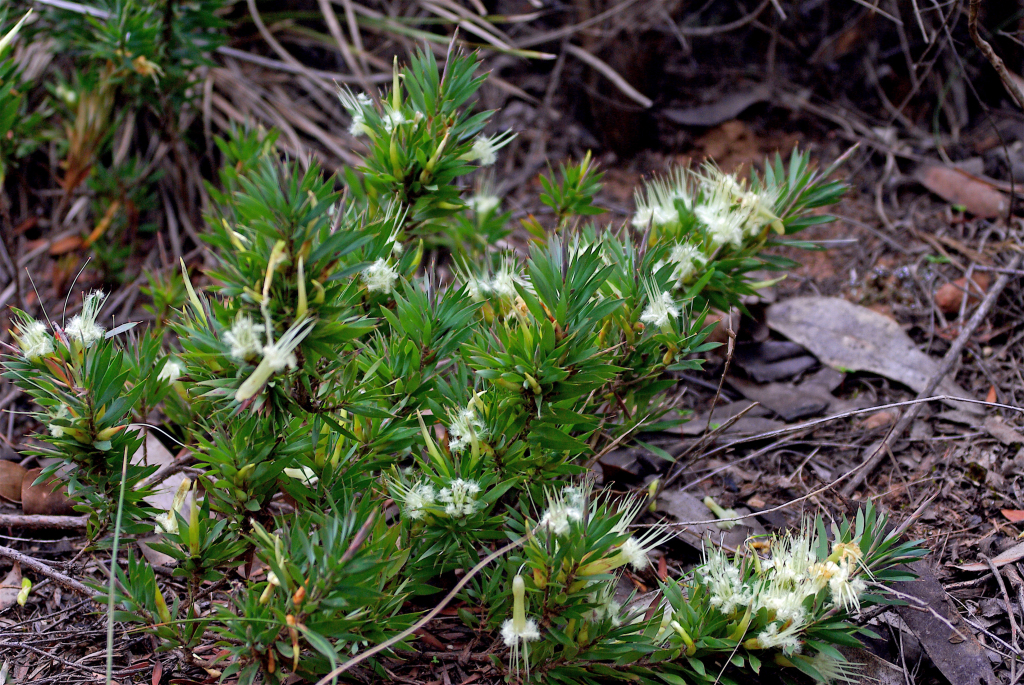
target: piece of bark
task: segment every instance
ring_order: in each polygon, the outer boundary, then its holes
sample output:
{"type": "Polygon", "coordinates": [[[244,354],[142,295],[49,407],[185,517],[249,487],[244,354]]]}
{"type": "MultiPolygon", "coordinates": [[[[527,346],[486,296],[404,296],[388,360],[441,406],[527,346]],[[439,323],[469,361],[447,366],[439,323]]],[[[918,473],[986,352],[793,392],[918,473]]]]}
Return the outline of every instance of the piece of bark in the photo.
{"type": "Polygon", "coordinates": [[[896,607],[901,618],[917,637],[933,662],[952,685],[999,685],[985,649],[976,638],[970,628],[953,608],[945,591],[926,562],[918,561],[909,565],[919,575],[917,580],[894,583],[894,588],[908,605],[896,607]]]}

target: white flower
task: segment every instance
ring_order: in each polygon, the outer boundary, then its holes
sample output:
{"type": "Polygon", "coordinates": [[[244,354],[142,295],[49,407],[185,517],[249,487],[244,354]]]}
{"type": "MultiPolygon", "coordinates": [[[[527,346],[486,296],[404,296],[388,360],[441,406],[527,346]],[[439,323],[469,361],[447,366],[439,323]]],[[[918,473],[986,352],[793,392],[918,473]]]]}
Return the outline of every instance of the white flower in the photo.
{"type": "Polygon", "coordinates": [[[513,595],[513,617],[502,624],[501,633],[504,644],[512,650],[512,670],[517,673],[520,669],[521,662],[525,660],[527,677],[529,673],[529,652],[528,643],[539,639],[540,635],[537,623],[534,619],[526,619],[525,592],[525,584],[521,575],[517,574],[513,579],[512,587],[513,595]]]}
{"type": "Polygon", "coordinates": [[[433,487],[427,483],[418,483],[406,491],[404,499],[405,510],[408,517],[415,520],[422,518],[425,513],[426,508],[434,504],[435,498],[433,487]]]}
{"type": "Polygon", "coordinates": [[[745,182],[738,181],[734,175],[724,173],[712,164],[707,164],[702,177],[702,184],[711,194],[720,194],[732,204],[744,218],[744,227],[748,235],[758,235],[764,227],[770,224],[780,234],[785,231],[779,217],[774,213],[779,194],[779,187],[763,185],[756,191],[747,189],[745,182]]]}
{"type": "Polygon", "coordinates": [[[471,445],[474,437],[478,440],[486,434],[486,426],[476,413],[475,409],[471,406],[461,410],[451,418],[451,423],[448,429],[449,437],[449,450],[453,453],[461,452],[467,446],[471,445]]]}
{"type": "Polygon", "coordinates": [[[662,292],[659,297],[649,292],[649,304],[641,314],[640,321],[646,324],[650,324],[660,328],[667,326],[669,322],[670,318],[677,318],[680,312],[669,292],[662,292]]]}
{"type": "Polygon", "coordinates": [[[161,381],[171,384],[176,382],[184,372],[184,367],[180,362],[172,358],[167,360],[157,377],[161,381]]]}
{"type": "Polygon", "coordinates": [[[765,607],[777,621],[802,624],[806,618],[806,612],[804,605],[806,598],[814,594],[809,583],[804,583],[793,589],[777,582],[769,582],[766,586],[762,587],[757,597],[757,608],[765,607]]]}
{"type": "Polygon", "coordinates": [[[505,132],[491,137],[482,134],[475,138],[471,150],[462,157],[465,161],[476,161],[481,166],[489,166],[494,164],[497,158],[496,152],[509,143],[517,135],[509,130],[505,132]]]}
{"type": "Polygon", "coordinates": [[[829,589],[832,597],[833,606],[852,613],[860,612],[860,597],[867,588],[864,579],[851,577],[851,563],[845,559],[838,564],[833,564],[834,568],[831,576],[828,580],[829,589]]]}
{"type": "Polygon", "coordinates": [[[476,215],[484,215],[488,214],[501,205],[501,199],[493,195],[483,194],[478,194],[471,197],[467,200],[467,205],[476,215]]]}
{"type": "Polygon", "coordinates": [[[34,320],[30,323],[18,325],[20,336],[18,336],[18,344],[24,355],[29,361],[52,353],[54,349],[52,339],[48,333],[46,325],[39,321],[34,320]]]}
{"type": "Polygon", "coordinates": [[[236,391],[235,398],[237,402],[243,402],[254,396],[270,378],[273,374],[288,368],[294,368],[297,363],[297,358],[293,351],[312,330],[315,326],[315,321],[308,317],[296,322],[283,334],[278,342],[266,345],[263,349],[263,358],[253,372],[236,391]]]}
{"type": "Polygon", "coordinates": [[[96,323],[97,316],[106,298],[106,294],[100,291],[93,291],[83,298],[82,312],[71,319],[67,326],[65,331],[69,337],[79,340],[87,348],[104,336],[105,329],[96,323]]]}
{"type": "Polygon", "coordinates": [[[706,198],[705,202],[695,209],[695,214],[700,221],[705,224],[710,234],[712,243],[715,247],[726,244],[730,244],[738,248],[742,246],[744,235],[744,228],[747,217],[743,212],[736,210],[727,191],[719,191],[706,198]]]}
{"type": "MultiPolygon", "coordinates": [[[[797,536],[788,535],[783,538],[775,540],[771,547],[771,559],[765,563],[765,568],[773,571],[773,581],[785,587],[796,588],[814,575],[811,570],[818,560],[812,548],[813,544],[812,537],[806,530],[797,536]]],[[[823,587],[823,582],[817,588],[823,587]]]]}
{"type": "Polygon", "coordinates": [[[250,360],[263,352],[263,335],[260,329],[249,316],[239,314],[229,331],[224,334],[224,339],[230,347],[230,356],[240,361],[250,360]]]}
{"type": "Polygon", "coordinates": [[[716,549],[707,555],[706,563],[699,571],[705,582],[711,595],[710,603],[726,615],[732,614],[740,607],[745,607],[750,605],[753,599],[753,590],[743,582],[739,569],[728,559],[727,555],[716,549]]]}
{"type": "Polygon", "coordinates": [[[537,525],[547,528],[553,535],[562,536],[569,532],[571,522],[580,522],[583,518],[583,510],[581,506],[574,505],[566,498],[564,489],[562,495],[548,498],[548,508],[537,525]]]}
{"type": "Polygon", "coordinates": [[[799,623],[792,623],[780,632],[778,622],[773,622],[766,626],[764,630],[756,637],[761,649],[781,648],[785,654],[791,655],[800,650],[802,645],[799,638],[803,625],[799,623]]]}
{"type": "Polygon", "coordinates": [[[822,652],[816,652],[810,656],[800,655],[796,657],[803,660],[809,665],[823,678],[825,683],[832,683],[839,682],[854,683],[863,682],[863,678],[858,664],[838,659],[822,652]]]}
{"type": "Polygon", "coordinates": [[[650,224],[659,229],[676,228],[680,226],[679,213],[674,203],[678,200],[687,208],[691,208],[693,203],[691,189],[691,175],[684,168],[676,167],[666,178],[655,178],[645,184],[645,192],[635,191],[635,202],[637,209],[632,220],[633,227],[642,231],[650,224]]]}
{"type": "Polygon", "coordinates": [[[473,301],[479,302],[486,298],[490,290],[490,285],[488,281],[471,276],[461,277],[465,282],[468,293],[473,301]]]}
{"type": "Polygon", "coordinates": [[[366,125],[365,108],[372,106],[372,101],[365,93],[353,94],[349,89],[339,89],[338,94],[342,104],[352,119],[349,129],[350,134],[357,137],[370,131],[369,127],[366,125]]]}
{"type": "Polygon", "coordinates": [[[299,468],[284,468],[283,473],[290,478],[301,481],[308,486],[314,486],[318,481],[318,477],[313,470],[304,466],[299,468]]]}
{"type": "Polygon", "coordinates": [[[361,277],[369,292],[382,292],[388,294],[392,292],[395,283],[398,277],[397,271],[388,265],[385,259],[381,258],[376,261],[361,272],[361,277]]]}
{"type": "Polygon", "coordinates": [[[640,571],[650,565],[650,561],[648,556],[648,552],[635,537],[631,537],[622,543],[619,551],[622,556],[635,570],[640,571]]]}
{"type": "Polygon", "coordinates": [[[515,284],[521,282],[520,277],[516,274],[514,270],[517,265],[512,258],[507,255],[503,257],[499,268],[492,279],[490,285],[490,290],[500,297],[513,298],[517,295],[515,284]]]}
{"type": "Polygon", "coordinates": [[[668,262],[676,264],[671,277],[681,286],[700,267],[705,266],[707,259],[698,246],[683,242],[673,246],[668,257],[668,262]]]}
{"type": "Polygon", "coordinates": [[[395,128],[408,122],[406,118],[400,110],[395,110],[388,106],[383,120],[385,131],[389,133],[395,130],[395,128]]]}
{"type": "Polygon", "coordinates": [[[445,505],[445,513],[451,517],[458,517],[469,516],[477,512],[478,504],[475,498],[480,491],[480,486],[474,481],[459,478],[451,481],[449,487],[443,488],[438,494],[438,501],[445,505]]]}
{"type": "Polygon", "coordinates": [[[613,626],[617,627],[621,625],[621,617],[620,619],[621,605],[614,598],[614,589],[611,584],[607,584],[599,593],[594,593],[589,596],[589,600],[594,606],[589,616],[589,620],[595,623],[606,619],[610,620],[613,626]]]}
{"type": "MultiPolygon", "coordinates": [[[[53,416],[51,420],[68,418],[70,415],[70,411],[68,406],[62,403],[53,416]]],[[[63,436],[63,427],[51,423],[48,427],[48,431],[52,437],[58,438],[63,436]]]]}

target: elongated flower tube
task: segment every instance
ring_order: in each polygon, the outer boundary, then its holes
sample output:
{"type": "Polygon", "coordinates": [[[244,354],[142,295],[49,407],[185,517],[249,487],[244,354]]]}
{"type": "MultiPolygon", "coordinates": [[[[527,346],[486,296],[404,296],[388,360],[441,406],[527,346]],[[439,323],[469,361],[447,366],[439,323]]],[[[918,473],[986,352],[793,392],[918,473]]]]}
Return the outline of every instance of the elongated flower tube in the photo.
{"type": "Polygon", "coordinates": [[[513,617],[505,621],[502,626],[501,633],[504,644],[511,649],[512,659],[512,670],[517,673],[521,670],[523,662],[525,662],[525,671],[528,679],[529,675],[529,652],[528,643],[537,640],[540,636],[536,620],[526,618],[525,597],[525,583],[521,574],[517,574],[514,578],[512,584],[513,600],[513,617]]]}
{"type": "Polygon", "coordinates": [[[155,517],[155,521],[160,529],[168,533],[178,533],[178,523],[175,514],[181,507],[193,482],[187,476],[181,482],[173,498],[171,507],[166,512],[155,517]]]}
{"type": "Polygon", "coordinates": [[[307,318],[296,322],[288,329],[278,342],[267,345],[263,350],[264,357],[250,376],[244,381],[235,394],[235,401],[243,402],[255,396],[272,375],[287,368],[294,368],[297,362],[293,351],[312,330],[316,322],[307,318]]]}

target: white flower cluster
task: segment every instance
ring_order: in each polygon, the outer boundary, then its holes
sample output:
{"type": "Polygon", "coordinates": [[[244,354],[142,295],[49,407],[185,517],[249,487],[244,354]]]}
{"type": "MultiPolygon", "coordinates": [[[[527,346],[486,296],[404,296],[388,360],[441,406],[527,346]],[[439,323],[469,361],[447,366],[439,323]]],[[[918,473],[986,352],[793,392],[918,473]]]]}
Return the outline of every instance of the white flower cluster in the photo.
{"type": "Polygon", "coordinates": [[[184,367],[181,362],[173,358],[169,358],[166,362],[158,375],[158,380],[171,384],[177,382],[180,377],[184,372],[184,367]]]}
{"type": "Polygon", "coordinates": [[[441,489],[436,499],[445,506],[444,513],[453,518],[471,516],[479,510],[481,504],[476,498],[481,490],[476,481],[459,478],[451,481],[448,487],[441,489]]]}
{"type": "Polygon", "coordinates": [[[681,242],[674,244],[666,259],[658,262],[655,266],[655,271],[660,269],[667,264],[674,265],[671,277],[675,283],[677,287],[681,287],[696,271],[707,263],[707,258],[698,246],[687,242],[681,242]]]}
{"type": "Polygon", "coordinates": [[[372,106],[372,101],[365,93],[353,94],[349,89],[339,89],[338,95],[344,108],[345,108],[352,120],[349,129],[349,133],[356,138],[371,131],[366,123],[366,109],[372,106]]]}
{"type": "Polygon", "coordinates": [[[18,324],[19,334],[17,338],[19,346],[24,356],[31,361],[50,354],[54,351],[53,342],[45,324],[39,321],[34,320],[27,324],[18,324]]]}
{"type": "Polygon", "coordinates": [[[479,302],[493,295],[503,299],[512,300],[518,295],[516,284],[522,286],[527,285],[518,272],[518,266],[514,258],[509,255],[504,255],[498,268],[491,277],[480,277],[465,273],[460,273],[459,277],[466,285],[468,293],[474,301],[479,302]]]}
{"type": "Polygon", "coordinates": [[[743,582],[739,570],[721,550],[715,549],[707,555],[706,564],[698,571],[703,577],[710,593],[710,603],[724,614],[731,615],[740,608],[749,606],[753,599],[753,590],[743,582]]]}
{"type": "Polygon", "coordinates": [[[249,316],[240,314],[235,320],[231,329],[224,334],[224,339],[230,347],[230,356],[239,361],[249,361],[263,353],[263,334],[261,330],[249,316]]]}
{"type": "Polygon", "coordinates": [[[393,267],[389,266],[386,260],[382,258],[377,260],[361,272],[361,277],[369,292],[381,292],[389,295],[393,290],[395,283],[398,277],[398,273],[393,267]]]}
{"type": "Polygon", "coordinates": [[[435,503],[435,497],[434,488],[428,483],[421,482],[414,485],[406,491],[404,497],[405,513],[410,519],[417,520],[422,518],[427,512],[427,508],[435,503]]]}
{"type": "Polygon", "coordinates": [[[714,246],[730,244],[740,248],[745,238],[758,236],[767,225],[772,225],[777,232],[782,232],[782,224],[775,213],[778,191],[775,187],[762,186],[757,192],[750,190],[733,175],[725,173],[709,164],[700,179],[705,201],[694,210],[697,218],[707,226],[714,246]]]}
{"type": "Polygon", "coordinates": [[[97,316],[106,298],[106,294],[100,291],[93,291],[84,297],[81,312],[70,320],[65,330],[69,338],[79,341],[84,347],[88,347],[104,336],[105,328],[96,323],[97,316]]]}
{"type": "Polygon", "coordinates": [[[471,149],[460,158],[466,161],[476,162],[481,166],[490,166],[494,164],[497,158],[496,153],[518,135],[510,130],[493,136],[479,135],[474,139],[471,149]]]}
{"type": "Polygon", "coordinates": [[[500,198],[486,193],[482,193],[471,196],[466,202],[467,206],[476,214],[480,216],[486,215],[500,206],[501,202],[500,198]]]}
{"type": "Polygon", "coordinates": [[[583,520],[586,503],[586,494],[581,487],[565,487],[558,495],[548,495],[548,507],[538,523],[538,527],[545,528],[552,534],[558,536],[564,536],[569,532],[571,523],[578,523],[583,520]]]}
{"type": "Polygon", "coordinates": [[[679,317],[680,309],[676,304],[669,292],[662,292],[657,295],[649,283],[647,287],[649,303],[642,313],[640,319],[642,323],[662,328],[668,325],[670,320],[679,317]]]}
{"type": "Polygon", "coordinates": [[[460,452],[472,444],[474,438],[479,440],[486,435],[486,427],[483,421],[478,415],[473,406],[468,406],[451,416],[451,422],[448,428],[449,438],[449,448],[452,453],[460,452]]]}
{"type": "MultiPolygon", "coordinates": [[[[756,191],[749,189],[732,174],[726,174],[709,163],[700,174],[676,167],[666,178],[656,178],[646,183],[644,191],[637,191],[635,197],[636,211],[631,222],[638,231],[644,231],[649,225],[662,232],[679,230],[682,224],[677,202],[692,212],[708,230],[712,249],[727,244],[740,248],[746,238],[758,236],[768,224],[781,234],[783,226],[775,211],[779,193],[778,188],[764,184],[756,191]],[[695,200],[697,187],[701,192],[701,202],[695,200]]],[[[669,259],[682,266],[682,272],[686,270],[684,258],[669,259]]],[[[684,280],[689,274],[682,274],[684,280]]]]}
{"type": "Polygon", "coordinates": [[[776,539],[772,544],[770,559],[761,562],[761,572],[745,582],[740,568],[721,551],[715,550],[707,553],[705,565],[699,571],[710,594],[710,603],[724,614],[731,615],[748,607],[752,614],[765,609],[771,621],[755,636],[760,649],[779,648],[789,656],[802,649],[802,631],[813,619],[808,610],[816,596],[827,587],[831,598],[829,607],[849,612],[860,611],[860,597],[866,589],[866,582],[858,576],[858,565],[861,559],[860,547],[855,543],[836,543],[826,561],[819,561],[814,549],[817,545],[816,537],[806,530],[799,534],[776,539]]]}
{"type": "Polygon", "coordinates": [[[678,200],[688,209],[693,207],[692,174],[679,166],[671,171],[666,178],[656,178],[646,183],[644,192],[637,190],[635,194],[635,202],[637,209],[632,220],[633,227],[642,232],[650,225],[661,230],[671,230],[679,228],[681,224],[679,213],[675,204],[678,200]]]}

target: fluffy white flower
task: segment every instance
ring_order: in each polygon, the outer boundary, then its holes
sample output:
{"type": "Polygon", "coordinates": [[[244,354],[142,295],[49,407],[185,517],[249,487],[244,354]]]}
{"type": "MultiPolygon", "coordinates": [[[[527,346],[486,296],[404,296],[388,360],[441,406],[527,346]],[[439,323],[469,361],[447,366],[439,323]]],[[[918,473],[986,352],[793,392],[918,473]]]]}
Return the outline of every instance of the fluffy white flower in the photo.
{"type": "Polygon", "coordinates": [[[397,271],[388,265],[385,259],[381,258],[376,261],[361,272],[361,277],[369,292],[376,292],[391,293],[398,276],[397,271]]]}
{"type": "Polygon", "coordinates": [[[427,507],[433,505],[435,501],[435,494],[432,486],[427,483],[417,483],[407,491],[404,498],[405,512],[408,517],[414,520],[422,518],[426,512],[427,507]]]}
{"type": "Polygon", "coordinates": [[[593,606],[588,619],[595,623],[606,619],[610,620],[614,627],[621,625],[621,617],[620,619],[621,605],[614,598],[614,589],[611,584],[607,584],[600,592],[590,595],[589,599],[593,606]]]}
{"type": "Polygon", "coordinates": [[[782,622],[791,622],[802,624],[806,618],[806,612],[804,605],[806,598],[815,594],[809,583],[803,583],[794,588],[775,582],[770,582],[759,591],[756,600],[757,608],[766,608],[775,619],[782,622]]]}
{"type": "Polygon", "coordinates": [[[633,227],[641,231],[645,230],[648,224],[660,229],[676,228],[680,227],[680,217],[674,202],[681,201],[686,208],[692,208],[691,175],[684,168],[676,167],[666,178],[655,178],[645,184],[645,193],[635,192],[635,202],[637,209],[632,220],[633,227]]]}
{"type": "Polygon", "coordinates": [[[583,518],[583,509],[579,506],[575,506],[566,499],[563,495],[549,498],[548,508],[537,525],[547,528],[553,535],[562,536],[568,533],[572,522],[580,522],[583,518]]]}
{"type": "Polygon", "coordinates": [[[471,150],[461,158],[467,161],[475,161],[481,166],[489,166],[494,164],[497,158],[496,152],[509,143],[517,135],[509,130],[505,132],[494,136],[478,135],[474,140],[471,150]]]}
{"type": "Polygon", "coordinates": [[[486,434],[486,428],[484,423],[477,414],[474,408],[470,406],[461,410],[452,417],[448,430],[449,436],[449,449],[453,454],[461,451],[471,444],[475,436],[478,440],[486,434]]]}
{"type": "Polygon", "coordinates": [[[391,133],[395,128],[408,122],[408,121],[401,111],[392,109],[388,107],[383,120],[385,131],[391,133]]]}
{"type": "Polygon", "coordinates": [[[513,617],[502,624],[501,633],[504,644],[511,649],[513,671],[518,673],[523,660],[526,664],[527,679],[529,672],[529,652],[528,643],[540,639],[539,630],[535,619],[526,619],[525,584],[521,575],[517,574],[513,579],[512,587],[513,601],[513,617]]]}
{"type": "Polygon", "coordinates": [[[698,268],[706,265],[707,259],[698,246],[683,242],[673,246],[668,257],[668,262],[675,264],[671,277],[680,285],[690,278],[698,268]]]}
{"type": "Polygon", "coordinates": [[[848,683],[859,683],[865,680],[860,672],[858,664],[840,660],[821,652],[816,652],[810,656],[801,655],[797,657],[804,660],[809,665],[823,678],[825,683],[843,682],[848,683]]]}
{"type": "Polygon", "coordinates": [[[239,315],[229,331],[225,333],[224,339],[230,347],[230,356],[240,361],[250,360],[263,352],[263,332],[248,315],[239,315]]]}
{"type": "Polygon", "coordinates": [[[749,606],[753,600],[753,590],[743,582],[739,569],[728,558],[724,553],[716,549],[707,555],[706,563],[699,571],[705,582],[711,595],[710,603],[717,608],[724,614],[729,615],[735,612],[737,608],[749,606]]]}
{"type": "Polygon", "coordinates": [[[670,318],[675,318],[679,316],[679,307],[675,303],[670,293],[666,292],[662,292],[659,296],[649,292],[649,303],[642,313],[640,319],[642,323],[653,325],[660,328],[668,325],[670,318]]]}
{"type": "MultiPolygon", "coordinates": [[[[62,403],[50,420],[68,418],[70,415],[70,411],[68,406],[62,403]]],[[[49,434],[53,437],[58,438],[63,436],[63,427],[52,423],[48,427],[49,434]]]]}
{"type": "Polygon", "coordinates": [[[315,326],[315,321],[307,317],[293,323],[277,342],[266,345],[263,349],[263,358],[252,373],[236,391],[235,398],[237,402],[243,402],[249,399],[259,392],[272,375],[287,368],[295,368],[297,360],[294,350],[315,326]]]}
{"type": "Polygon", "coordinates": [[[515,269],[517,265],[511,257],[505,256],[502,260],[499,268],[490,282],[490,290],[500,297],[513,298],[518,294],[515,287],[515,283],[521,283],[520,277],[516,274],[515,269]]]}
{"type": "Polygon", "coordinates": [[[771,569],[773,581],[783,587],[796,588],[812,577],[811,569],[817,563],[817,558],[812,548],[812,541],[811,536],[806,530],[797,535],[788,535],[783,538],[776,539],[771,546],[771,559],[764,564],[766,569],[771,569]]]}
{"type": "Polygon", "coordinates": [[[438,501],[445,505],[445,513],[451,517],[458,517],[469,516],[477,512],[478,504],[476,497],[480,491],[480,486],[474,481],[459,478],[451,481],[449,487],[443,488],[438,494],[438,501]]]}
{"type": "Polygon", "coordinates": [[[731,200],[731,196],[724,192],[714,193],[702,204],[695,209],[695,216],[708,228],[713,246],[730,244],[738,248],[742,246],[744,235],[744,229],[747,216],[743,212],[736,210],[731,200]]]}
{"type": "Polygon", "coordinates": [[[34,320],[32,322],[24,325],[19,324],[18,344],[24,355],[29,361],[52,353],[54,349],[52,339],[48,333],[46,325],[40,321],[34,320]]]}
{"type": "Polygon", "coordinates": [[[832,598],[832,605],[848,612],[860,612],[860,597],[866,589],[866,583],[862,578],[852,577],[850,561],[844,559],[838,564],[834,564],[835,569],[828,581],[829,588],[832,598]]]}
{"type": "Polygon", "coordinates": [[[467,200],[467,205],[476,215],[485,215],[489,213],[500,206],[501,202],[500,198],[492,195],[484,194],[478,194],[471,197],[467,200]]]}
{"type": "Polygon", "coordinates": [[[176,382],[184,372],[184,366],[178,361],[172,358],[167,360],[163,367],[158,375],[158,380],[163,381],[169,384],[176,382]]]}
{"type": "Polygon", "coordinates": [[[372,106],[372,101],[365,93],[353,94],[349,89],[339,89],[338,94],[342,104],[352,119],[349,129],[349,133],[356,137],[366,134],[370,130],[366,123],[365,109],[372,106]]]}
{"type": "Polygon", "coordinates": [[[626,560],[635,570],[640,571],[650,565],[648,553],[634,537],[631,537],[622,543],[619,551],[626,560]]]}
{"type": "Polygon", "coordinates": [[[778,622],[773,622],[766,626],[764,630],[757,635],[757,641],[762,649],[780,648],[786,655],[791,655],[799,651],[801,647],[800,635],[803,625],[799,623],[792,623],[780,631],[778,622]]]}
{"type": "Polygon", "coordinates": [[[83,298],[82,312],[71,319],[67,326],[65,331],[70,338],[80,341],[87,348],[104,336],[105,328],[96,323],[97,316],[106,298],[106,294],[100,291],[93,291],[83,298]]]}

